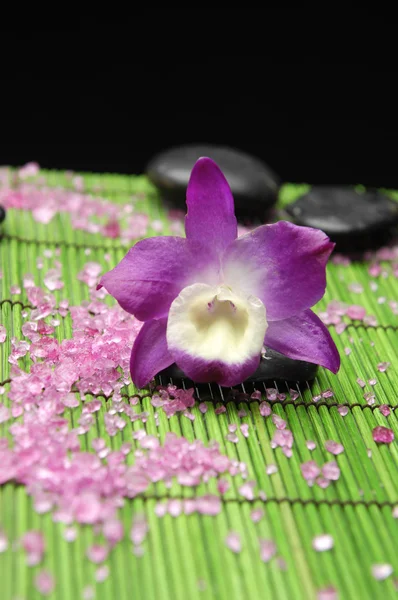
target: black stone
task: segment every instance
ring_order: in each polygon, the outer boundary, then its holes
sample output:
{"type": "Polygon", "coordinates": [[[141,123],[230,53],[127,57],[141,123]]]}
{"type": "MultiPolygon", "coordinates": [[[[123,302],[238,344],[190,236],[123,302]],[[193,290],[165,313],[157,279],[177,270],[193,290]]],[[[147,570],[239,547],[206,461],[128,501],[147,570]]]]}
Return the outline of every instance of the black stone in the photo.
{"type": "Polygon", "coordinates": [[[286,208],[286,212],[291,216],[296,224],[322,229],[335,243],[338,250],[351,251],[365,250],[376,247],[386,242],[394,232],[394,228],[398,222],[398,203],[376,191],[357,192],[354,188],[329,186],[313,186],[310,191],[286,208]]]}
{"type": "Polygon", "coordinates": [[[191,171],[197,159],[204,156],[212,158],[222,170],[231,188],[234,198],[236,215],[240,218],[244,217],[264,219],[276,202],[280,183],[278,176],[265,164],[259,159],[239,150],[226,147],[207,145],[185,145],[167,150],[156,155],[147,165],[146,172],[149,178],[159,189],[163,198],[173,206],[185,209],[186,191],[191,171]]]}
{"type": "Polygon", "coordinates": [[[0,205],[0,224],[5,220],[6,212],[4,208],[0,205]]]}
{"type": "MultiPolygon", "coordinates": [[[[316,374],[318,366],[308,362],[290,359],[276,351],[268,348],[265,357],[261,359],[260,364],[256,372],[243,383],[275,382],[279,381],[297,383],[301,383],[313,380],[316,374]]],[[[158,374],[158,379],[163,385],[172,379],[173,383],[179,383],[183,380],[189,380],[175,363],[158,374]]]]}

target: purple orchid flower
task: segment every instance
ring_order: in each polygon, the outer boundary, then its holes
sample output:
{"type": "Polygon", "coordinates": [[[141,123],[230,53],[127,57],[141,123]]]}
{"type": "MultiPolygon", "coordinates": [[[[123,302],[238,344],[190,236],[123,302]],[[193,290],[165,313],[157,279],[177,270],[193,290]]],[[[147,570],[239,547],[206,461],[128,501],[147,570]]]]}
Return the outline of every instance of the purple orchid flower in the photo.
{"type": "Polygon", "coordinates": [[[241,383],[258,368],[263,344],[289,357],[318,364],[336,373],[341,365],[338,351],[327,329],[310,308],[323,297],[326,285],[326,264],[334,246],[322,231],[281,221],[270,225],[264,225],[239,238],[231,190],[221,170],[210,158],[199,158],[193,168],[187,190],[186,238],[165,236],[144,239],[136,244],[115,268],[104,275],[100,282],[125,310],[144,323],[134,343],[130,361],[132,380],[139,388],[143,387],[159,372],[175,362],[189,378],[197,382],[215,382],[225,387],[241,383]]]}

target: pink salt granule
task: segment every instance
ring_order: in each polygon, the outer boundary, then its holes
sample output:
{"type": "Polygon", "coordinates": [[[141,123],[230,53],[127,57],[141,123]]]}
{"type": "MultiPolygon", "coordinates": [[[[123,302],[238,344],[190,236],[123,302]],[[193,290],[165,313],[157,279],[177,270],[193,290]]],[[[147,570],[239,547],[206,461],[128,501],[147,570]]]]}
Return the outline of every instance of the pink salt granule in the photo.
{"type": "Polygon", "coordinates": [[[287,424],[285,420],[278,415],[274,413],[273,415],[272,413],[272,421],[277,428],[277,429],[282,430],[286,428],[287,424]]]}
{"type": "Polygon", "coordinates": [[[384,580],[390,576],[393,572],[393,566],[387,563],[381,563],[379,564],[373,564],[371,567],[371,571],[372,575],[375,579],[380,581],[384,580]]]}
{"type": "Polygon", "coordinates": [[[316,479],[316,478],[321,472],[320,468],[319,467],[316,462],[311,460],[301,464],[300,466],[303,477],[308,481],[312,481],[316,479]]]}
{"type": "Polygon", "coordinates": [[[322,474],[326,479],[331,480],[338,480],[340,476],[340,469],[335,461],[330,461],[326,463],[325,463],[322,468],[322,474]]]}
{"type": "Polygon", "coordinates": [[[277,465],[273,464],[270,464],[266,466],[266,473],[267,475],[271,475],[276,473],[278,472],[278,468],[277,465]]]}
{"type": "Polygon", "coordinates": [[[338,593],[335,587],[331,586],[329,586],[329,587],[318,590],[317,595],[317,600],[338,600],[338,593]]]}
{"type": "Polygon", "coordinates": [[[40,570],[36,575],[34,580],[36,589],[44,596],[50,595],[53,591],[55,586],[55,580],[52,574],[47,570],[40,570]]]}
{"type": "Polygon", "coordinates": [[[329,452],[335,455],[341,454],[344,450],[344,446],[341,444],[332,440],[327,440],[325,443],[325,449],[329,452]]]}
{"type": "Polygon", "coordinates": [[[384,404],[379,406],[379,411],[386,417],[390,416],[391,412],[390,408],[389,406],[384,404]]]}
{"type": "Polygon", "coordinates": [[[228,548],[233,552],[236,553],[240,553],[242,548],[241,543],[241,539],[239,534],[235,532],[229,532],[226,537],[225,539],[225,543],[228,548]]]}
{"type": "Polygon", "coordinates": [[[388,444],[392,442],[394,439],[394,432],[389,428],[382,426],[378,426],[374,428],[372,432],[373,440],[378,443],[384,443],[388,444]]]}
{"type": "Polygon", "coordinates": [[[347,406],[341,405],[337,407],[337,410],[342,417],[343,415],[343,417],[347,415],[349,411],[349,408],[347,406]]]}
{"type": "Polygon", "coordinates": [[[5,326],[1,325],[0,326],[0,343],[4,343],[7,337],[7,334],[5,326]]]}
{"type": "Polygon", "coordinates": [[[260,557],[262,561],[266,563],[270,561],[275,555],[277,551],[276,543],[272,540],[266,539],[261,539],[259,540],[260,550],[260,557]]]}
{"type": "Polygon", "coordinates": [[[332,536],[328,534],[323,534],[317,536],[313,538],[312,543],[313,548],[317,551],[320,552],[326,551],[332,549],[334,545],[334,541],[332,536]]]}
{"type": "Polygon", "coordinates": [[[260,403],[259,408],[259,409],[261,416],[266,417],[270,416],[272,412],[270,405],[265,401],[264,401],[260,403]]]}
{"type": "Polygon", "coordinates": [[[21,544],[26,554],[26,561],[29,566],[34,566],[39,564],[42,560],[44,555],[45,547],[45,543],[43,534],[40,531],[32,530],[26,532],[23,536],[21,540],[21,544]]]}
{"type": "Polygon", "coordinates": [[[105,561],[108,556],[109,550],[106,546],[98,544],[94,544],[87,549],[86,555],[89,560],[95,564],[99,564],[105,561]]]}
{"type": "Polygon", "coordinates": [[[379,372],[384,372],[390,367],[390,363],[388,362],[380,362],[379,364],[378,362],[377,368],[379,372]]]}
{"type": "Polygon", "coordinates": [[[250,514],[251,520],[255,523],[259,522],[264,516],[264,512],[262,508],[257,508],[253,510],[252,510],[250,514]]]}

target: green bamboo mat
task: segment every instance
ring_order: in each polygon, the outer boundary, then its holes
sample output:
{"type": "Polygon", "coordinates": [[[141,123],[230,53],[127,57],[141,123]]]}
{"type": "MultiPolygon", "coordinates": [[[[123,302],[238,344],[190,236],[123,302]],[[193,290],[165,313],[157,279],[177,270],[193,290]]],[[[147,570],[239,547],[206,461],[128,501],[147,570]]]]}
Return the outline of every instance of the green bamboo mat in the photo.
{"type": "MultiPolygon", "coordinates": [[[[53,522],[51,514],[37,515],[23,487],[8,484],[0,487],[0,524],[11,542],[8,550],[0,554],[0,599],[5,600],[34,600],[41,597],[32,584],[36,573],[44,565],[55,575],[56,589],[49,597],[59,600],[83,598],[82,589],[93,585],[96,599],[133,598],[172,600],[262,598],[295,600],[316,598],[320,589],[335,586],[341,599],[396,598],[394,576],[379,582],[370,574],[374,563],[390,563],[398,577],[398,520],[393,518],[393,509],[398,503],[398,444],[376,445],[371,436],[375,425],[391,426],[398,440],[398,420],[393,409],[387,420],[378,409],[379,404],[398,406],[398,320],[388,301],[398,301],[398,281],[392,277],[377,277],[378,291],[369,288],[368,264],[356,262],[347,266],[331,263],[328,267],[328,290],[316,310],[322,311],[332,299],[363,306],[378,319],[375,327],[351,324],[339,335],[330,327],[343,361],[337,377],[321,368],[314,383],[289,394],[289,386],[279,385],[279,391],[287,394],[285,401],[270,401],[273,411],[285,419],[294,436],[293,457],[287,458],[280,448],[272,449],[270,443],[276,429],[270,418],[260,416],[258,400],[233,401],[213,385],[197,391],[200,401],[206,401],[209,410],[203,415],[197,404],[192,410],[195,421],[178,414],[169,419],[159,410],[159,428],[154,425],[155,408],[151,404],[148,390],[141,392],[138,408],[149,413],[146,430],[163,440],[169,430],[190,440],[199,439],[206,444],[217,439],[222,453],[247,464],[249,477],[257,483],[253,500],[245,500],[237,491],[243,480],[229,477],[231,485],[222,500],[222,510],[218,516],[190,515],[156,517],[154,510],[157,501],[168,498],[184,499],[193,496],[193,490],[173,483],[170,489],[155,483],[140,497],[126,502],[120,513],[128,533],[134,513],[144,513],[150,526],[143,557],[133,555],[128,534],[109,555],[109,577],[99,584],[94,581],[95,566],[86,559],[85,550],[95,537],[91,527],[81,527],[76,541],[68,544],[62,536],[63,525],[53,522]],[[335,459],[341,470],[341,478],[326,489],[308,486],[301,474],[300,463],[312,459],[320,464],[335,459]],[[41,567],[26,567],[24,552],[13,543],[28,529],[43,530],[48,548],[41,567]],[[267,565],[260,560],[259,539],[274,539],[282,562],[274,557],[267,565]],[[230,423],[249,424],[250,437],[239,436],[238,445],[225,441],[230,423]],[[333,535],[334,549],[317,553],[312,547],[313,537],[325,533],[333,535]],[[362,396],[372,387],[361,388],[355,381],[358,377],[366,381],[376,377],[375,404],[370,406],[362,396]],[[230,530],[241,534],[242,552],[235,554],[225,546],[225,537],[230,530]],[[336,458],[325,451],[324,442],[331,439],[341,442],[346,450],[336,458]],[[256,524],[250,519],[250,512],[261,506],[265,516],[256,524]],[[314,404],[312,398],[331,388],[333,395],[314,404]],[[279,472],[267,476],[265,466],[276,463],[279,472]],[[379,362],[392,363],[384,374],[376,369],[379,362]],[[342,403],[351,409],[343,418],[337,410],[342,403]],[[315,440],[317,448],[310,453],[304,441],[315,440]],[[217,415],[214,410],[225,402],[227,412],[217,415]],[[362,291],[353,291],[352,283],[360,284],[362,291]],[[261,499],[257,490],[264,490],[267,500],[261,499]],[[238,411],[245,409],[246,417],[238,417],[238,411]]],[[[48,226],[36,223],[27,211],[8,210],[5,234],[0,243],[0,321],[10,334],[0,348],[0,383],[7,390],[0,399],[6,406],[10,372],[8,358],[12,333],[20,328],[22,311],[28,303],[24,290],[17,300],[10,295],[10,286],[19,283],[26,272],[34,273],[38,286],[53,261],[42,254],[45,249],[59,248],[64,270],[65,289],[54,292],[57,300],[67,297],[74,306],[88,299],[88,288],[76,278],[88,260],[100,263],[106,271],[123,257],[127,249],[119,241],[73,229],[67,214],[58,214],[48,226]],[[38,270],[35,262],[41,256],[44,268],[38,270]]],[[[164,233],[169,233],[167,215],[154,189],[144,176],[92,175],[83,175],[86,193],[99,194],[115,202],[128,204],[134,196],[135,209],[165,223],[164,233]]],[[[103,417],[106,399],[99,395],[103,405],[96,417],[97,428],[80,437],[84,448],[90,451],[92,439],[100,432],[104,437],[103,417]]],[[[132,441],[132,431],[143,427],[142,423],[129,424],[108,443],[117,450],[124,441],[132,441]]],[[[42,172],[51,187],[69,187],[70,179],[65,173],[42,172]]],[[[293,200],[305,187],[287,185],[281,190],[280,207],[293,200]]],[[[67,315],[57,329],[58,340],[71,337],[71,318],[67,315]]],[[[215,481],[200,485],[196,493],[218,493],[215,481]]],[[[0,436],[9,437],[7,422],[0,425],[0,436]]],[[[82,407],[67,412],[69,420],[78,417],[82,407]]],[[[138,392],[132,384],[121,392],[131,395],[138,392]]],[[[29,363],[21,358],[19,366],[29,370],[29,363]]],[[[254,387],[242,389],[250,394],[254,387]]],[[[150,227],[148,235],[157,235],[150,227]]]]}

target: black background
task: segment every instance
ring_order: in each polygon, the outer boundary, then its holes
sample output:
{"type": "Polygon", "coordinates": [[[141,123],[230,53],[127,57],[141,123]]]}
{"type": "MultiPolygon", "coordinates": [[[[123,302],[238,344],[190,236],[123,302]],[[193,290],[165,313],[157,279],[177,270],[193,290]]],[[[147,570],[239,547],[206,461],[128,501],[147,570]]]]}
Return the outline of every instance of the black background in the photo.
{"type": "Polygon", "coordinates": [[[37,161],[42,167],[102,172],[141,173],[152,155],[173,145],[195,142],[223,144],[243,149],[264,159],[285,181],[323,183],[345,183],[398,188],[398,140],[397,105],[394,90],[396,74],[363,65],[287,65],[270,65],[245,59],[227,69],[220,69],[221,57],[217,69],[205,64],[196,64],[197,74],[186,85],[179,80],[182,66],[157,72],[145,70],[131,79],[110,74],[91,79],[68,79],[37,80],[29,75],[5,82],[2,87],[0,118],[0,164],[21,165],[28,161],[37,161]]]}

